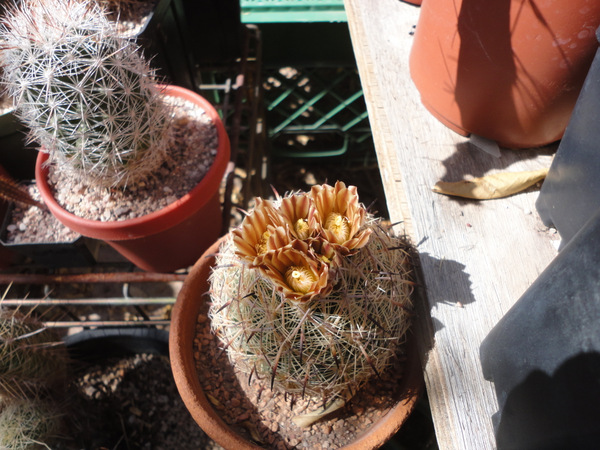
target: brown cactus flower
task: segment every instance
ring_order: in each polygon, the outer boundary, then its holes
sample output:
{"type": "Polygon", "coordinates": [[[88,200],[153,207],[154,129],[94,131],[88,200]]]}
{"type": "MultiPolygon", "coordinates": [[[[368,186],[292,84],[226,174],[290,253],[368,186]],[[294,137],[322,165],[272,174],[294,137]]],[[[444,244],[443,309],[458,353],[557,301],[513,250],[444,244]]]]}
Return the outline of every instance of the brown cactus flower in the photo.
{"type": "Polygon", "coordinates": [[[317,212],[312,198],[304,194],[297,194],[282,198],[280,206],[280,212],[284,221],[288,226],[291,234],[297,239],[306,240],[314,236],[318,233],[318,222],[316,216],[317,212]]]}
{"type": "Polygon", "coordinates": [[[283,222],[277,210],[270,201],[257,198],[254,210],[244,218],[240,227],[232,231],[233,239],[236,249],[236,255],[242,260],[253,266],[260,264],[260,259],[267,251],[267,243],[269,238],[277,227],[283,226],[283,222]]]}
{"type": "Polygon", "coordinates": [[[292,245],[294,240],[293,236],[289,232],[289,228],[282,226],[275,227],[271,227],[269,236],[266,243],[266,250],[267,252],[283,248],[284,247],[292,245]]]}
{"type": "Polygon", "coordinates": [[[359,202],[356,186],[347,187],[343,182],[337,181],[334,187],[326,184],[313,186],[310,193],[315,203],[319,218],[322,236],[327,240],[343,255],[353,254],[367,243],[372,230],[368,228],[363,228],[367,215],[365,208],[359,202]]]}
{"type": "Polygon", "coordinates": [[[329,266],[330,274],[331,277],[332,270],[334,270],[341,265],[342,261],[342,257],[336,250],[334,245],[333,245],[327,240],[323,238],[316,238],[311,241],[311,247],[312,251],[315,255],[315,257],[329,266]]]}
{"type": "Polygon", "coordinates": [[[290,246],[267,252],[262,259],[263,263],[259,269],[267,278],[271,280],[276,290],[282,293],[286,299],[300,303],[305,303],[319,296],[328,294],[331,290],[328,280],[328,266],[315,259],[308,251],[308,245],[302,241],[296,240],[290,246]]]}

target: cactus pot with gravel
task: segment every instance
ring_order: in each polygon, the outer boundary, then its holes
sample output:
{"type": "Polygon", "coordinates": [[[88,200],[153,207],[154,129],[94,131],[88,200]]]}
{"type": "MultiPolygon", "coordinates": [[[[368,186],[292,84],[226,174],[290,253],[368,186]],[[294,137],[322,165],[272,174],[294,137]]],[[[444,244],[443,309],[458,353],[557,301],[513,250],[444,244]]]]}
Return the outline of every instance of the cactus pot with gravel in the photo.
{"type": "Polygon", "coordinates": [[[229,159],[229,142],[223,125],[215,108],[198,94],[180,87],[161,85],[135,42],[119,33],[102,8],[96,2],[69,0],[26,0],[10,10],[3,20],[0,33],[2,55],[5,65],[4,84],[17,106],[17,112],[30,131],[29,139],[41,148],[36,167],[36,177],[43,200],[60,221],[82,235],[105,241],[140,268],[151,271],[171,271],[190,265],[221,233],[221,209],[219,201],[219,187],[229,159]]]}
{"type": "Polygon", "coordinates": [[[244,219],[241,225],[215,243],[195,265],[185,281],[173,311],[170,335],[171,365],[180,394],[195,420],[212,438],[226,448],[256,448],[257,444],[270,448],[315,448],[326,440],[329,448],[378,448],[396,432],[411,412],[422,383],[420,363],[409,329],[413,312],[411,299],[413,287],[410,244],[404,239],[395,235],[359,203],[356,188],[337,181],[336,186],[316,185],[307,193],[293,193],[270,200],[257,199],[255,208],[244,219]]]}

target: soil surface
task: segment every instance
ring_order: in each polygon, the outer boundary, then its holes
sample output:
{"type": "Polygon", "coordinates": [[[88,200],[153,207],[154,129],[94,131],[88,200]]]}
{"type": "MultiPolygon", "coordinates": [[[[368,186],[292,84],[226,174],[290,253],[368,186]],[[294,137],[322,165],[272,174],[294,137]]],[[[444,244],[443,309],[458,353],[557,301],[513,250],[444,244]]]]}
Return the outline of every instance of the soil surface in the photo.
{"type": "Polygon", "coordinates": [[[76,377],[74,393],[64,404],[66,415],[65,425],[69,432],[51,447],[57,450],[89,449],[94,450],[111,449],[202,450],[221,449],[196,424],[189,414],[179,396],[171,372],[168,356],[156,354],[138,354],[119,358],[113,358],[90,365],[79,366],[76,377]]]}
{"type": "MultiPolygon", "coordinates": [[[[54,243],[66,243],[73,242],[82,235],[71,230],[60,223],[51,213],[47,208],[42,208],[34,206],[15,204],[9,217],[10,221],[6,227],[6,236],[0,236],[7,244],[54,243]]],[[[28,184],[22,188],[27,191],[34,200],[41,202],[41,197],[35,184],[28,184]]]]}

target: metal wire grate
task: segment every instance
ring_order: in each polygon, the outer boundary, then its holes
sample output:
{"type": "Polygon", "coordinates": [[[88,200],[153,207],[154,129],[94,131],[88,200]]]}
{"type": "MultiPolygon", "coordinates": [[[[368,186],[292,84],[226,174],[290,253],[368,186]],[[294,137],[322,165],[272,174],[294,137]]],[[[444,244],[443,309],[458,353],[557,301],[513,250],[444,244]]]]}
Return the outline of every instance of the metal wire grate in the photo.
{"type": "Polygon", "coordinates": [[[321,67],[307,68],[286,67],[267,71],[264,77],[264,94],[267,111],[268,134],[271,141],[273,155],[289,157],[307,157],[338,156],[346,153],[349,149],[372,144],[372,136],[362,89],[356,68],[341,67],[325,68],[321,67]]]}
{"type": "Polygon", "coordinates": [[[53,328],[147,326],[168,327],[170,320],[170,307],[174,304],[179,288],[187,273],[167,274],[160,274],[141,272],[104,272],[88,270],[84,273],[65,272],[61,273],[26,273],[0,274],[0,285],[6,285],[5,296],[0,302],[0,307],[24,310],[34,315],[48,327],[53,328]]]}

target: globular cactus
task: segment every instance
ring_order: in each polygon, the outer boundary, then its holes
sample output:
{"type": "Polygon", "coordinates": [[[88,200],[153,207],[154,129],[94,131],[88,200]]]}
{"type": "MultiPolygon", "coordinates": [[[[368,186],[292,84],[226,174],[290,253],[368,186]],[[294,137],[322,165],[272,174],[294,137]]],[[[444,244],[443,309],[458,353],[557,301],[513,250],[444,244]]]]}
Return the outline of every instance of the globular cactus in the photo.
{"type": "Polygon", "coordinates": [[[23,399],[33,397],[40,397],[52,392],[64,390],[69,380],[69,360],[66,350],[58,338],[38,321],[31,317],[5,309],[0,309],[0,398],[9,399],[23,399]]]}
{"type": "Polygon", "coordinates": [[[0,406],[0,448],[8,450],[19,450],[50,449],[50,443],[59,435],[62,425],[62,417],[50,403],[37,399],[21,399],[0,406]]]}
{"type": "Polygon", "coordinates": [[[410,279],[411,265],[409,247],[405,239],[393,236],[359,203],[356,188],[339,182],[333,187],[328,185],[314,186],[310,192],[288,195],[273,202],[258,200],[255,208],[221,246],[210,280],[211,307],[209,313],[213,329],[221,341],[236,369],[250,377],[267,378],[274,388],[287,393],[324,399],[348,399],[373,377],[380,375],[391,363],[409,328],[412,308],[410,296],[414,284],[410,279]]]}
{"type": "Polygon", "coordinates": [[[30,130],[30,139],[40,145],[42,150],[49,152],[49,159],[59,170],[90,184],[109,186],[125,185],[144,178],[164,161],[169,109],[162,101],[153,73],[134,41],[118,35],[115,24],[108,20],[104,11],[95,2],[76,0],[25,0],[7,12],[0,28],[0,37],[4,70],[4,81],[8,94],[15,99],[18,114],[30,130]]]}

